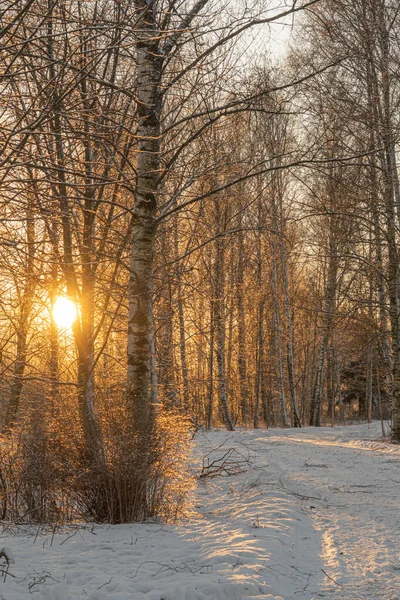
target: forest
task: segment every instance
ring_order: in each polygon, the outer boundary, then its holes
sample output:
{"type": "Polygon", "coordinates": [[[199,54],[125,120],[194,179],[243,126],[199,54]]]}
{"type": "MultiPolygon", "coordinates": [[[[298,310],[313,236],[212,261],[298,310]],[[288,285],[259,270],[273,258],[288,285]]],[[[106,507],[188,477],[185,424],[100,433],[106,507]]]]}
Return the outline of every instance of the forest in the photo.
{"type": "Polygon", "coordinates": [[[400,444],[400,186],[398,168],[400,121],[400,18],[397,0],[307,0],[289,3],[258,0],[2,0],[0,16],[0,519],[59,524],[75,519],[122,524],[149,518],[177,519],[191,485],[186,451],[195,432],[217,428],[252,430],[319,427],[381,421],[382,435],[400,444]]]}

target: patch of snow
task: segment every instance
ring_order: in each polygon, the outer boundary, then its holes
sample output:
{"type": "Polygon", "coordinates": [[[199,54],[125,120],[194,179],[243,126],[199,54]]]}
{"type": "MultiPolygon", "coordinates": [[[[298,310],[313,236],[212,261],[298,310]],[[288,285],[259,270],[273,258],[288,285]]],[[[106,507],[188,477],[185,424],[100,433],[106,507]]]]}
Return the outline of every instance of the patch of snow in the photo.
{"type": "Polygon", "coordinates": [[[237,476],[205,478],[199,480],[194,500],[195,514],[175,526],[152,523],[111,526],[75,526],[54,531],[44,528],[38,531],[4,524],[1,536],[4,544],[0,575],[0,598],[7,600],[239,600],[316,600],[321,598],[351,600],[394,600],[400,591],[400,558],[398,541],[400,537],[399,487],[400,483],[400,448],[380,440],[380,425],[374,422],[371,427],[361,426],[275,430],[198,432],[194,441],[194,465],[200,475],[203,456],[212,451],[213,456],[237,456],[246,457],[246,465],[241,464],[237,476]]]}

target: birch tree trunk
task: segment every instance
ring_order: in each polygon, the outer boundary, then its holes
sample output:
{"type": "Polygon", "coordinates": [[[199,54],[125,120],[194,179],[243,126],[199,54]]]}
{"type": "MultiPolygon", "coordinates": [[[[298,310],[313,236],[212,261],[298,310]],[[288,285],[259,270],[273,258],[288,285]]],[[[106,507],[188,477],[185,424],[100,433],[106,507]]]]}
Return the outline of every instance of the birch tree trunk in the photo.
{"type": "Polygon", "coordinates": [[[286,245],[283,228],[282,230],[279,244],[280,250],[280,258],[282,277],[283,296],[285,311],[287,331],[287,352],[288,370],[289,386],[292,403],[292,418],[294,427],[302,427],[298,405],[296,387],[295,363],[294,356],[294,337],[292,319],[292,314],[289,296],[289,291],[287,271],[287,258],[286,245]]]}
{"type": "Polygon", "coordinates": [[[322,328],[322,339],[320,347],[316,373],[313,389],[309,424],[312,426],[320,426],[320,417],[323,389],[325,366],[325,361],[330,331],[334,312],[336,291],[337,273],[338,266],[337,263],[337,251],[333,233],[331,231],[329,247],[329,259],[327,281],[324,304],[322,328]]]}
{"type": "Polygon", "coordinates": [[[372,416],[373,388],[373,353],[371,345],[369,345],[367,355],[367,363],[366,386],[366,407],[367,419],[368,425],[370,425],[372,416]]]}
{"type": "Polygon", "coordinates": [[[379,311],[379,322],[380,334],[379,343],[385,367],[385,373],[386,389],[391,405],[393,401],[393,390],[392,377],[393,365],[391,352],[387,310],[387,297],[385,284],[381,226],[379,222],[379,214],[377,202],[380,195],[376,176],[377,168],[375,157],[371,156],[370,180],[371,184],[371,205],[373,224],[375,258],[377,274],[376,275],[378,291],[379,311]]]}
{"type": "Polygon", "coordinates": [[[393,202],[393,196],[389,187],[387,191],[386,216],[387,220],[387,232],[389,263],[388,268],[388,280],[390,307],[391,335],[392,339],[393,359],[393,395],[392,418],[392,428],[391,437],[393,442],[400,443],[400,354],[399,301],[399,264],[398,249],[396,241],[396,237],[395,216],[393,202]]]}
{"type": "Polygon", "coordinates": [[[399,253],[397,235],[397,230],[400,223],[400,195],[399,180],[396,161],[395,140],[392,117],[393,111],[391,104],[391,78],[389,64],[389,40],[385,16],[384,3],[379,4],[379,31],[381,47],[381,73],[383,104],[383,139],[385,146],[386,169],[384,169],[386,184],[386,201],[387,231],[389,262],[389,273],[388,271],[393,361],[392,367],[393,377],[392,424],[391,438],[393,442],[400,443],[400,337],[399,314],[400,307],[399,296],[400,275],[399,270],[399,253]]]}
{"type": "MultiPolygon", "coordinates": [[[[391,437],[394,442],[400,443],[400,348],[399,307],[399,262],[397,238],[397,225],[399,221],[400,195],[399,190],[397,169],[393,148],[392,115],[391,117],[389,75],[387,61],[387,41],[382,40],[382,80],[383,90],[381,95],[373,57],[369,56],[368,86],[369,100],[374,121],[372,130],[381,133],[385,151],[379,154],[381,168],[383,175],[383,186],[384,208],[386,224],[386,238],[388,249],[388,264],[387,275],[390,315],[392,350],[391,360],[387,341],[383,343],[383,351],[386,365],[392,367],[392,380],[387,382],[392,398],[392,430],[391,437]]],[[[373,204],[373,213],[377,260],[382,260],[382,253],[380,241],[380,228],[378,212],[375,206],[377,195],[373,204]]],[[[382,278],[379,282],[379,292],[381,319],[381,325],[385,334],[386,325],[385,304],[385,292],[382,278]]],[[[373,187],[377,186],[375,175],[375,165],[372,161],[371,175],[373,187]]]]}
{"type": "Polygon", "coordinates": [[[344,420],[344,409],[343,396],[341,388],[341,376],[340,363],[339,354],[336,348],[334,355],[334,360],[335,376],[336,386],[339,403],[339,423],[343,424],[344,420]]]}
{"type": "Polygon", "coordinates": [[[140,15],[136,45],[137,59],[137,80],[138,126],[137,130],[138,150],[136,180],[130,253],[130,268],[127,358],[127,391],[128,405],[132,415],[132,422],[134,430],[140,433],[150,432],[155,414],[152,405],[152,346],[153,334],[152,294],[153,260],[156,229],[156,217],[158,182],[160,173],[160,159],[161,137],[160,124],[162,99],[161,94],[161,59],[157,46],[159,37],[156,24],[155,5],[144,0],[136,0],[135,5],[140,15]]]}
{"type": "Polygon", "coordinates": [[[327,349],[326,364],[326,371],[327,375],[326,380],[327,407],[327,416],[331,422],[331,426],[335,425],[334,424],[335,414],[335,399],[336,389],[334,379],[334,368],[333,355],[334,353],[332,339],[331,339],[327,349]]]}
{"type": "MultiPolygon", "coordinates": [[[[372,18],[372,30],[367,29],[364,39],[367,65],[367,79],[370,121],[372,132],[376,132],[378,139],[382,141],[384,150],[379,153],[380,163],[384,180],[383,187],[384,205],[386,224],[386,237],[388,248],[388,264],[387,275],[389,295],[392,348],[392,380],[389,384],[392,398],[392,441],[400,444],[400,338],[399,315],[399,285],[400,281],[397,230],[400,223],[400,190],[396,159],[396,141],[394,133],[393,120],[392,91],[393,81],[390,65],[390,41],[384,1],[371,5],[371,19],[364,22],[369,24],[372,18]],[[373,46],[370,42],[370,36],[377,34],[379,52],[376,58],[373,53],[373,46]]],[[[374,214],[375,230],[375,236],[380,225],[374,214]]],[[[380,291],[380,303],[384,306],[383,295],[380,291]]],[[[388,366],[390,358],[386,355],[385,362],[388,366]]],[[[384,316],[381,312],[381,321],[384,327],[384,316]]],[[[384,357],[388,350],[384,347],[384,357]]],[[[364,15],[366,9],[363,4],[364,15]]]]}
{"type": "Polygon", "coordinates": [[[206,427],[210,430],[212,426],[213,410],[214,384],[214,340],[215,336],[214,321],[214,302],[215,301],[211,300],[210,305],[210,323],[209,346],[208,369],[208,393],[207,416],[207,422],[206,427]]]}
{"type": "Polygon", "coordinates": [[[259,291],[258,320],[258,325],[256,349],[256,388],[255,401],[254,428],[258,428],[259,424],[259,409],[261,405],[264,424],[268,427],[271,421],[271,411],[266,386],[266,369],[265,346],[265,293],[263,287],[263,278],[262,239],[263,205],[262,207],[262,193],[260,188],[257,211],[258,232],[257,237],[257,286],[259,291]]]}
{"type": "MultiPolygon", "coordinates": [[[[379,344],[385,368],[385,385],[391,406],[393,403],[393,358],[391,352],[390,334],[388,325],[387,294],[385,279],[385,268],[382,245],[382,227],[380,221],[380,212],[379,203],[382,197],[382,192],[378,178],[378,167],[376,155],[371,153],[369,170],[368,174],[370,185],[370,205],[372,214],[376,271],[376,283],[378,290],[380,335],[379,344]]],[[[365,41],[368,106],[369,106],[367,122],[370,134],[370,144],[373,148],[379,146],[379,135],[382,129],[379,124],[382,120],[382,109],[380,99],[379,85],[374,58],[368,35],[365,41]]],[[[398,183],[397,168],[395,162],[395,157],[392,150],[389,154],[390,162],[390,171],[394,174],[395,187],[398,191],[398,183]]],[[[385,94],[386,113],[390,108],[390,93],[387,88],[385,94]]],[[[385,42],[384,62],[387,70],[387,42],[385,42]]],[[[366,7],[363,6],[364,23],[370,22],[366,18],[366,7]]],[[[384,156],[379,152],[382,167],[385,163],[384,156]]],[[[383,191],[384,198],[388,193],[388,186],[383,191]]],[[[386,38],[385,34],[381,31],[380,35],[381,40],[386,38]]],[[[390,112],[386,117],[389,121],[390,130],[391,117],[390,112]]],[[[390,143],[390,134],[386,141],[390,143]]],[[[380,10],[380,18],[384,18],[380,10]]],[[[385,81],[386,88],[389,82],[385,81]]],[[[395,149],[392,143],[391,150],[395,149]]],[[[400,201],[397,209],[400,210],[400,201]]]]}
{"type": "MultiPolygon", "coordinates": [[[[248,399],[247,364],[246,322],[244,292],[244,272],[245,268],[244,261],[244,244],[243,231],[240,230],[238,234],[238,249],[237,282],[236,288],[237,298],[238,337],[238,365],[240,388],[240,405],[242,422],[246,426],[249,422],[248,399]]],[[[240,221],[239,227],[242,226],[240,221]]]]}
{"type": "MultiPolygon", "coordinates": [[[[181,278],[181,273],[177,261],[175,273],[176,285],[176,303],[178,315],[179,327],[179,344],[181,364],[182,390],[182,406],[186,411],[189,407],[189,386],[188,369],[186,343],[186,334],[185,319],[183,303],[183,296],[181,278]]],[[[174,232],[175,259],[176,261],[179,255],[178,240],[178,226],[176,222],[174,232]]]]}
{"type": "Polygon", "coordinates": [[[284,381],[284,376],[282,352],[281,339],[281,331],[278,296],[278,283],[277,279],[276,242],[273,240],[273,297],[274,315],[273,319],[275,336],[274,334],[278,373],[278,382],[280,402],[280,408],[281,420],[283,427],[289,427],[290,425],[287,414],[284,381]]]}
{"type": "MultiPolygon", "coordinates": [[[[226,337],[225,326],[224,303],[225,289],[224,262],[225,256],[223,239],[219,237],[215,241],[216,248],[214,290],[214,318],[216,338],[216,356],[218,379],[218,393],[220,414],[225,425],[229,431],[234,431],[234,426],[232,421],[228,403],[226,373],[226,354],[225,341],[226,337]]],[[[219,214],[219,204],[217,199],[215,204],[218,216],[219,214]]]]}

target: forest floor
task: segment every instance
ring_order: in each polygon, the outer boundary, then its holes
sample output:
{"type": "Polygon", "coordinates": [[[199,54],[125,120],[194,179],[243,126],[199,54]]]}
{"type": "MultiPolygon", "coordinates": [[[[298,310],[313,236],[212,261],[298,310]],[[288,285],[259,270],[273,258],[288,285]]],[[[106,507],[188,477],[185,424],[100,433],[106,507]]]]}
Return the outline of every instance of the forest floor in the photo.
{"type": "Polygon", "coordinates": [[[197,432],[194,467],[200,473],[204,455],[211,451],[205,462],[213,472],[224,455],[227,470],[241,470],[237,475],[208,477],[199,480],[195,493],[193,515],[187,520],[175,525],[151,523],[122,526],[82,526],[54,532],[44,529],[34,532],[21,526],[6,528],[1,535],[0,545],[11,549],[15,559],[7,575],[0,578],[0,600],[36,599],[66,600],[276,600],[346,599],[391,600],[400,599],[400,448],[380,440],[380,425],[374,422],[370,430],[366,425],[342,427],[277,430],[197,432]]]}

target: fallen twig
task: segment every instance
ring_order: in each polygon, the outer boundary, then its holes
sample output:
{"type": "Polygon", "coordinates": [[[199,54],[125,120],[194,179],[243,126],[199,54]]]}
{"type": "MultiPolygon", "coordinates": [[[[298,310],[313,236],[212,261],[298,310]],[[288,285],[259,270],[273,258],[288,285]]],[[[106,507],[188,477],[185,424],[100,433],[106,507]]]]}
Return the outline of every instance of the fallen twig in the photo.
{"type": "Polygon", "coordinates": [[[345,585],[338,582],[330,576],[328,575],[324,569],[321,569],[321,571],[325,574],[327,578],[331,580],[332,582],[341,587],[346,587],[345,585]]]}

